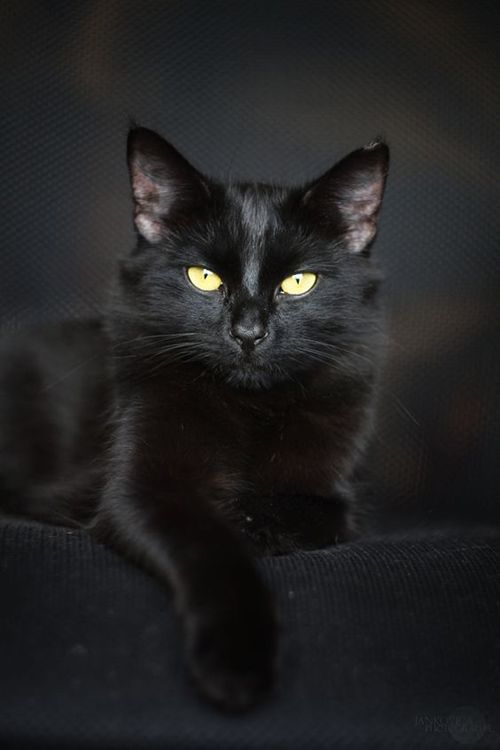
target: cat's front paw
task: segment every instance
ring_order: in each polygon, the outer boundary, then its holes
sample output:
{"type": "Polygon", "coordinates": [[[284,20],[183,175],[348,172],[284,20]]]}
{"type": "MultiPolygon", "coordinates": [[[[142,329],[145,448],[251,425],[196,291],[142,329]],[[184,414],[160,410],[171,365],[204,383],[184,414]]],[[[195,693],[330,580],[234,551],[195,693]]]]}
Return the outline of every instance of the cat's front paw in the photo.
{"type": "Polygon", "coordinates": [[[264,617],[249,613],[243,616],[235,615],[199,622],[192,628],[188,642],[188,655],[190,670],[197,686],[202,695],[220,708],[230,711],[242,711],[257,703],[271,687],[273,679],[276,644],[276,623],[270,609],[264,617]]]}

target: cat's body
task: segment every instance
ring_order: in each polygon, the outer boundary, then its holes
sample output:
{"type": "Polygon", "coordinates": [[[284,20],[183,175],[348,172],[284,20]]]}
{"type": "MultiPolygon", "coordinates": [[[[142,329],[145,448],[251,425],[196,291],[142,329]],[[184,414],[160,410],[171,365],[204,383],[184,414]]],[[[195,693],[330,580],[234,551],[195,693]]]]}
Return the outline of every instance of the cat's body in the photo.
{"type": "Polygon", "coordinates": [[[366,251],[373,239],[387,171],[387,147],[378,143],[352,154],[314,184],[293,190],[257,185],[222,186],[202,176],[155,134],[139,128],[130,134],[129,155],[139,241],[134,253],[123,262],[113,298],[102,321],[63,324],[45,332],[9,336],[0,348],[0,508],[10,514],[81,525],[147,567],[173,588],[185,628],[191,671],[203,693],[218,703],[235,709],[252,703],[270,680],[277,641],[273,605],[256,572],[250,552],[279,553],[328,545],[349,537],[357,522],[350,482],[369,433],[381,345],[380,316],[376,302],[377,273],[366,251]]]}

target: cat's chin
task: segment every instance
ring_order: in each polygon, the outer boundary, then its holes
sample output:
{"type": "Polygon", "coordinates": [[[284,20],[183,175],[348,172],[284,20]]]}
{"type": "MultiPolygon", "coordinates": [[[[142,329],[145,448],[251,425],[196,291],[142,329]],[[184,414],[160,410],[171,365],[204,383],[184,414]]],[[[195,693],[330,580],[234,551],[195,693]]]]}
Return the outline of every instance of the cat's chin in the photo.
{"type": "Polygon", "coordinates": [[[246,368],[239,368],[229,371],[225,375],[225,379],[228,385],[232,387],[250,390],[260,390],[269,389],[278,384],[287,380],[286,373],[281,370],[266,368],[248,367],[246,368]]]}

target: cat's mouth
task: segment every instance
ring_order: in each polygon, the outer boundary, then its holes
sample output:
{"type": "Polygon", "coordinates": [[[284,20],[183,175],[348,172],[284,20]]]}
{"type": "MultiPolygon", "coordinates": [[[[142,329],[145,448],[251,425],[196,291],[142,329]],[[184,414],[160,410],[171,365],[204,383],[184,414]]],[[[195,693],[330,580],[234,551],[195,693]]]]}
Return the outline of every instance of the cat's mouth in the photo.
{"type": "Polygon", "coordinates": [[[229,385],[246,388],[255,389],[259,389],[268,388],[277,383],[286,379],[286,375],[283,369],[266,362],[259,361],[256,357],[247,354],[240,356],[237,362],[226,373],[226,379],[229,385]]]}

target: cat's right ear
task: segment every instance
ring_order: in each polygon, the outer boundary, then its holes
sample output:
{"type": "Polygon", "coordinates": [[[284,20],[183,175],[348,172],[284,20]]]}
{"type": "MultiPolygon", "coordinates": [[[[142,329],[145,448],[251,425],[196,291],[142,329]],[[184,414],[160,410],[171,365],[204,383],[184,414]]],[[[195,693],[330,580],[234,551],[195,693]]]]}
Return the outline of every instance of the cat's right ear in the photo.
{"type": "Polygon", "coordinates": [[[203,177],[175,148],[153,131],[139,127],[133,127],[129,132],[127,146],[127,155],[134,205],[135,226],[140,235],[151,243],[157,243],[172,228],[186,221],[208,201],[209,189],[203,177]]]}

